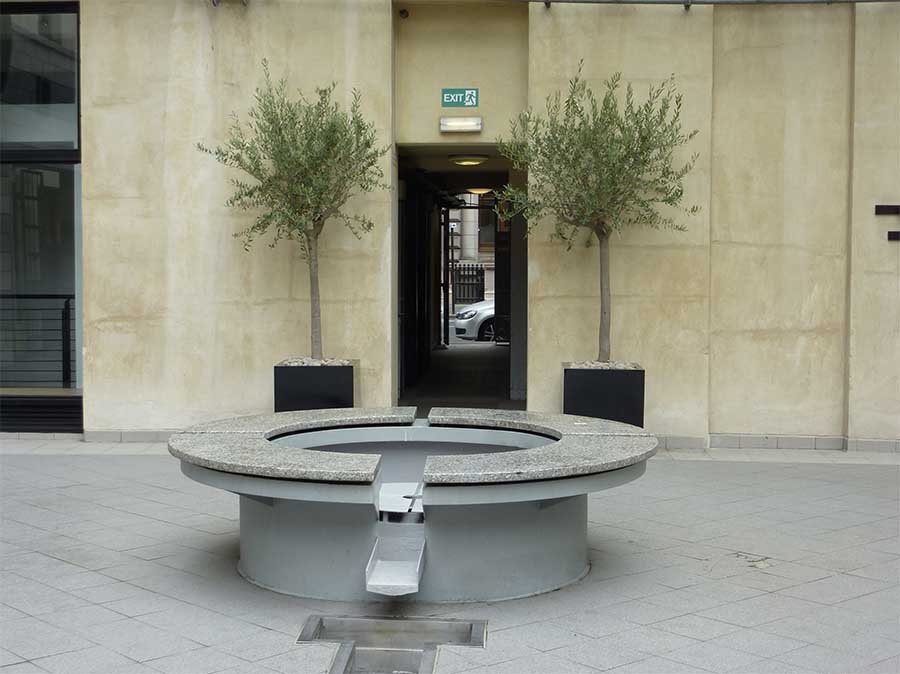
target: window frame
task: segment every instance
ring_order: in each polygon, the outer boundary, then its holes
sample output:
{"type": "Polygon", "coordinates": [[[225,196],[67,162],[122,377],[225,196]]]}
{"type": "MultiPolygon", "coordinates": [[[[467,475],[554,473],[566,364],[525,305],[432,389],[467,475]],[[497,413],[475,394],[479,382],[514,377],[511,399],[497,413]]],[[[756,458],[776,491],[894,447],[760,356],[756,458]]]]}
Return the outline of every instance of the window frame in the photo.
{"type": "MultiPolygon", "coordinates": [[[[29,2],[3,1],[0,5],[0,15],[59,14],[75,14],[76,34],[75,38],[76,54],[75,64],[77,75],[76,106],[76,128],[77,147],[73,149],[46,149],[34,148],[0,149],[0,165],[21,165],[36,164],[73,166],[77,181],[80,181],[82,162],[82,86],[81,19],[79,3],[74,1],[56,2],[38,2],[33,0],[29,2]]],[[[73,380],[71,390],[76,392],[78,399],[82,397],[83,377],[83,362],[81,358],[81,332],[83,293],[79,290],[80,284],[79,258],[84,259],[80,252],[79,238],[81,234],[76,231],[75,292],[76,300],[75,339],[76,363],[75,368],[76,376],[73,380]]],[[[75,199],[76,221],[79,228],[83,227],[81,220],[81,193],[76,181],[75,199]]],[[[0,415],[0,427],[4,427],[4,415],[0,415]]],[[[15,423],[11,414],[10,423],[15,423]]],[[[13,392],[15,387],[9,387],[13,392]]],[[[11,395],[17,395],[14,391],[11,395]]]]}

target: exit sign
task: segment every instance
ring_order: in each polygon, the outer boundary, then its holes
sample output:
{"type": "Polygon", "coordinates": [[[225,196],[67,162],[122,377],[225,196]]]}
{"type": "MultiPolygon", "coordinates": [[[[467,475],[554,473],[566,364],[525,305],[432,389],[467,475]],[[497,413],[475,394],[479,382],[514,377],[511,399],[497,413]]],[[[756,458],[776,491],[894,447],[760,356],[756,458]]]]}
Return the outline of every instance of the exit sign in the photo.
{"type": "Polygon", "coordinates": [[[442,107],[478,107],[479,103],[479,90],[476,88],[442,88],[441,103],[442,107]]]}

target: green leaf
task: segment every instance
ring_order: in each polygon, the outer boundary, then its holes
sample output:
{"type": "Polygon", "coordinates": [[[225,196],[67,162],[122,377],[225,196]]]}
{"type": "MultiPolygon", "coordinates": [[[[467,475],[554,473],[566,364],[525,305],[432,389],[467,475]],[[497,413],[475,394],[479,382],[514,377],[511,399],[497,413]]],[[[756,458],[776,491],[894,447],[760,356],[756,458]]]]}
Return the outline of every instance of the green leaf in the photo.
{"type": "Polygon", "coordinates": [[[327,220],[340,220],[357,236],[372,229],[373,223],[363,216],[345,213],[343,209],[351,196],[387,187],[379,162],[391,146],[378,146],[375,125],[365,119],[361,111],[361,95],[354,90],[351,104],[346,110],[334,100],[336,83],[315,90],[315,95],[307,99],[300,91],[295,99],[288,95],[286,79],[272,80],[267,61],[263,61],[263,83],[255,90],[254,101],[243,123],[234,115],[224,144],[213,148],[198,144],[198,149],[225,165],[240,170],[244,177],[232,180],[233,193],[226,202],[228,206],[257,213],[254,223],[235,235],[243,239],[247,249],[258,236],[272,234],[272,245],[283,239],[296,240],[306,252],[307,236],[318,237],[327,220]]]}
{"type": "Polygon", "coordinates": [[[633,225],[684,230],[685,226],[674,218],[679,213],[690,216],[700,211],[698,206],[683,206],[683,180],[696,163],[697,155],[680,164],[676,161],[676,150],[691,141],[698,131],[684,132],[681,123],[682,99],[675,89],[674,76],[656,86],[651,86],[643,102],[637,102],[630,83],[620,96],[621,74],[617,73],[605,82],[602,99],[598,99],[581,75],[582,64],[570,82],[564,100],[558,91],[547,98],[543,115],[528,109],[511,122],[509,139],[498,139],[499,152],[508,159],[515,169],[529,172],[528,189],[506,186],[498,195],[497,213],[505,220],[522,214],[531,223],[545,214],[554,219],[554,236],[571,247],[578,239],[580,230],[586,229],[599,238],[633,225]]]}

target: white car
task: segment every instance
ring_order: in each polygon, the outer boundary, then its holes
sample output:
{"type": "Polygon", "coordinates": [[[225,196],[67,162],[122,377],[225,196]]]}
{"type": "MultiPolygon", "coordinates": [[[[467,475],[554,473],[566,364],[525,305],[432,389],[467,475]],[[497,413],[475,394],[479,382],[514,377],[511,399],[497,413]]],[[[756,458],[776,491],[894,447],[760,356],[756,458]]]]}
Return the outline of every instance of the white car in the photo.
{"type": "Polygon", "coordinates": [[[494,341],[495,337],[494,319],[495,305],[493,298],[462,307],[455,315],[454,324],[456,337],[467,340],[488,341],[494,341]]]}

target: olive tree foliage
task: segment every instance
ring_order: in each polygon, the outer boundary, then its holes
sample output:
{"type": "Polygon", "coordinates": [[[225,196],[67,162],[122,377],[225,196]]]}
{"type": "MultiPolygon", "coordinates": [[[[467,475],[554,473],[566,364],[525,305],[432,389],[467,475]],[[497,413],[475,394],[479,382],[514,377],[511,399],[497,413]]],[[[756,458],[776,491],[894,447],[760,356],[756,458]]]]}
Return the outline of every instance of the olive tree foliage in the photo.
{"type": "Polygon", "coordinates": [[[697,155],[680,164],[674,153],[698,133],[681,130],[682,96],[676,92],[673,76],[658,86],[651,86],[644,102],[637,102],[630,84],[626,87],[623,101],[619,93],[621,74],[616,74],[606,81],[603,98],[599,101],[581,74],[581,66],[571,81],[564,100],[558,91],[547,98],[544,115],[527,110],[512,121],[509,140],[498,139],[499,153],[508,158],[515,169],[528,171],[528,188],[507,185],[498,195],[497,214],[506,219],[522,215],[529,221],[529,233],[541,216],[550,216],[554,222],[554,237],[563,241],[569,250],[580,239],[590,246],[596,238],[599,248],[601,307],[597,360],[609,361],[611,317],[609,275],[609,237],[632,225],[685,230],[676,215],[698,213],[699,206],[683,207],[683,179],[696,163],[697,155]]]}
{"type": "Polygon", "coordinates": [[[310,100],[299,91],[296,100],[289,97],[285,78],[273,83],[267,62],[263,61],[264,83],[256,89],[245,127],[234,113],[225,143],[212,149],[198,143],[198,148],[226,166],[238,169],[247,177],[232,178],[233,193],[226,203],[230,206],[257,214],[254,223],[236,234],[248,250],[256,238],[267,233],[272,233],[271,247],[283,239],[297,241],[309,267],[311,357],[322,359],[321,310],[318,272],[319,262],[318,241],[326,222],[333,219],[342,222],[357,238],[374,227],[373,222],[364,215],[346,213],[343,209],[350,196],[386,187],[380,161],[391,146],[378,146],[375,126],[361,114],[361,96],[355,89],[349,110],[343,109],[334,99],[336,84],[316,89],[316,96],[310,100]]]}

